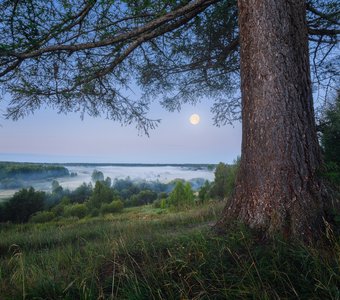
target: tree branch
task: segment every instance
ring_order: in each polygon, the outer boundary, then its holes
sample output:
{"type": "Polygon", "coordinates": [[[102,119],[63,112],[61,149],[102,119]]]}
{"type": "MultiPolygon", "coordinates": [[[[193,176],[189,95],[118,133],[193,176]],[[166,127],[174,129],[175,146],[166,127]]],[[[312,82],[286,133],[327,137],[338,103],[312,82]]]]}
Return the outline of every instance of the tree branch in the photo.
{"type": "Polygon", "coordinates": [[[312,7],[310,3],[307,3],[306,6],[307,10],[327,21],[333,24],[340,25],[340,24],[337,20],[332,18],[334,16],[338,15],[340,12],[340,11],[337,11],[331,14],[325,14],[317,10],[316,8],[312,7]]]}
{"type": "Polygon", "coordinates": [[[222,0],[197,0],[174,11],[172,11],[152,21],[141,27],[137,27],[137,28],[126,33],[120,34],[104,40],[90,43],[85,43],[73,45],[56,45],[48,46],[44,48],[35,51],[20,53],[16,53],[12,55],[18,57],[22,59],[33,58],[49,52],[67,51],[72,52],[107,46],[121,42],[140,36],[145,33],[149,31],[154,30],[163,25],[175,19],[191,12],[197,10],[196,14],[212,4],[213,4],[218,2],[222,0]]]}
{"type": "MultiPolygon", "coordinates": [[[[72,87],[65,89],[59,91],[46,93],[37,91],[37,94],[48,96],[56,95],[54,94],[59,93],[68,93],[74,91],[78,87],[84,84],[86,84],[98,78],[101,78],[110,73],[121,63],[138,47],[145,42],[160,36],[168,32],[176,29],[180,27],[185,24],[206,8],[206,5],[202,5],[200,6],[196,6],[196,8],[185,14],[178,20],[166,26],[157,27],[152,31],[146,32],[142,34],[129,45],[124,51],[124,52],[113,60],[108,67],[104,68],[97,72],[94,72],[91,76],[87,76],[81,80],[78,80],[72,87]]],[[[216,0],[206,1],[204,2],[209,2],[209,6],[212,2],[216,2],[216,0]]]]}
{"type": "Polygon", "coordinates": [[[316,29],[308,27],[308,33],[311,35],[325,35],[332,36],[340,34],[340,30],[332,29],[324,29],[326,28],[316,29]]]}

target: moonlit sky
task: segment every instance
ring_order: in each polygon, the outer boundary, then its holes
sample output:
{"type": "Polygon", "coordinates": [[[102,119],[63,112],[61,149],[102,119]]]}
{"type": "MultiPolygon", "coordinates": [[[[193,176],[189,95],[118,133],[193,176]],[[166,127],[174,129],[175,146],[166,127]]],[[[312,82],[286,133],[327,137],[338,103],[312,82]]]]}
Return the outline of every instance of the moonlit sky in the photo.
{"type": "MultiPolygon", "coordinates": [[[[157,102],[152,105],[149,116],[156,119],[160,118],[161,122],[157,129],[150,131],[150,136],[139,136],[137,130],[134,125],[123,127],[118,123],[100,117],[94,118],[87,116],[81,121],[79,114],[72,113],[68,114],[59,114],[51,109],[40,110],[16,122],[0,118],[0,161],[53,162],[61,163],[72,162],[105,163],[214,163],[223,162],[230,163],[240,154],[241,142],[241,124],[236,122],[233,126],[229,125],[218,128],[214,126],[210,109],[211,102],[205,101],[194,106],[188,105],[183,106],[181,111],[172,113],[166,111],[157,102]],[[194,112],[200,116],[200,123],[196,125],[190,124],[189,119],[194,112]]],[[[0,109],[4,112],[5,104],[0,102],[0,109]]]]}

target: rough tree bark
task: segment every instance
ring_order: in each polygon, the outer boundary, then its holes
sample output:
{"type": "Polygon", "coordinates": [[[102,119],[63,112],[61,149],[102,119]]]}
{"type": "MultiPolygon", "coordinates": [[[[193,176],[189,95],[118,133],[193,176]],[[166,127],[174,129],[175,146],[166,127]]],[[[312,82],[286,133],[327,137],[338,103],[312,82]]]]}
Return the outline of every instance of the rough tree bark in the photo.
{"type": "Polygon", "coordinates": [[[278,232],[286,236],[291,236],[304,240],[309,240],[318,235],[322,226],[323,206],[321,188],[317,173],[321,163],[320,152],[316,132],[313,107],[309,63],[307,29],[305,17],[306,9],[304,0],[238,0],[239,16],[241,59],[241,78],[243,137],[240,169],[234,194],[227,205],[222,218],[216,225],[216,229],[225,231],[230,220],[238,219],[253,228],[258,229],[270,236],[278,232]]]}

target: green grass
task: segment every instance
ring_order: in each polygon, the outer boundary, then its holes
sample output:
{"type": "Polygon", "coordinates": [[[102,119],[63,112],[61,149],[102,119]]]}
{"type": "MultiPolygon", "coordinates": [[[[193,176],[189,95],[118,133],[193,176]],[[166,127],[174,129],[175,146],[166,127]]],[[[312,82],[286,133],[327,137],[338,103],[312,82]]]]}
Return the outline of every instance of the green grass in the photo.
{"type": "Polygon", "coordinates": [[[288,243],[277,239],[271,242],[263,243],[257,241],[254,235],[241,226],[229,233],[226,237],[216,236],[211,229],[223,206],[222,202],[196,207],[190,210],[177,212],[153,208],[149,206],[126,209],[123,213],[80,220],[69,219],[43,224],[3,225],[0,230],[0,299],[340,299],[340,243],[333,236],[332,247],[325,249],[317,249],[294,243],[288,243]]]}

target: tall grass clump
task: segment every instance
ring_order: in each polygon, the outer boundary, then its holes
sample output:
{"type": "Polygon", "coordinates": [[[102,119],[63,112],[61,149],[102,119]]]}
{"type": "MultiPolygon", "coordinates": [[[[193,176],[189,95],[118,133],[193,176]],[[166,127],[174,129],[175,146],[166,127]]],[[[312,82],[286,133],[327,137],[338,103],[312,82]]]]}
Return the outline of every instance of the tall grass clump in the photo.
{"type": "MultiPolygon", "coordinates": [[[[116,254],[114,263],[111,264],[111,271],[115,273],[116,279],[116,285],[107,287],[114,290],[114,296],[123,299],[283,299],[338,299],[340,295],[340,279],[339,242],[335,253],[320,253],[319,249],[310,248],[298,243],[287,243],[280,239],[265,243],[259,243],[253,234],[240,227],[226,237],[214,236],[208,228],[200,229],[194,229],[189,232],[165,239],[159,238],[155,243],[146,243],[140,240],[134,249],[121,242],[116,254]]],[[[110,270],[108,265],[103,269],[110,270]]]]}

